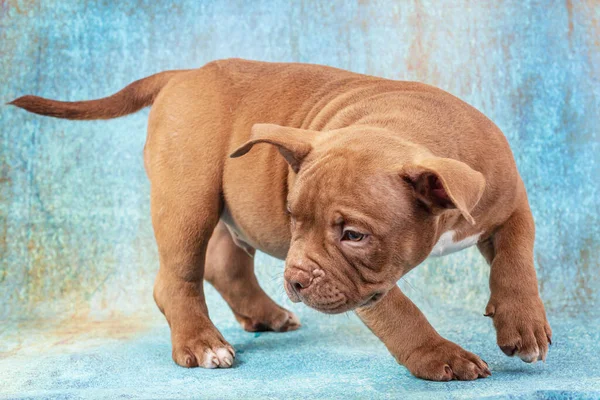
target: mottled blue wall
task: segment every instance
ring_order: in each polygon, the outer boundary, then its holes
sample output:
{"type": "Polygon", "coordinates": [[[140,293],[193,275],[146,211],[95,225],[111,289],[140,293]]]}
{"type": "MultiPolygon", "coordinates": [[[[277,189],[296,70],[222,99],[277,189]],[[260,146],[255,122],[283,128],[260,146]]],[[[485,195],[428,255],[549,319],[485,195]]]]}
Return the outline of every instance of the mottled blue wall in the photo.
{"type": "MultiPolygon", "coordinates": [[[[68,100],[87,99],[109,95],[134,80],[165,69],[194,68],[214,59],[236,57],[270,61],[297,61],[324,64],[394,79],[417,80],[436,85],[466,100],[489,116],[507,135],[527,187],[537,226],[536,261],[543,297],[551,311],[592,312],[600,303],[600,177],[600,7],[596,1],[390,1],[186,1],[30,1],[0,0],[0,102],[28,93],[68,100]]],[[[148,185],[142,161],[147,111],[117,120],[98,122],[71,122],[39,117],[8,106],[0,106],[0,319],[47,317],[129,315],[154,310],[151,292],[158,261],[149,218],[148,185]]],[[[419,304],[482,311],[486,301],[488,268],[475,249],[429,262],[408,276],[404,288],[419,304]]],[[[280,289],[282,262],[259,256],[260,279],[279,300],[285,299],[280,289]]]]}

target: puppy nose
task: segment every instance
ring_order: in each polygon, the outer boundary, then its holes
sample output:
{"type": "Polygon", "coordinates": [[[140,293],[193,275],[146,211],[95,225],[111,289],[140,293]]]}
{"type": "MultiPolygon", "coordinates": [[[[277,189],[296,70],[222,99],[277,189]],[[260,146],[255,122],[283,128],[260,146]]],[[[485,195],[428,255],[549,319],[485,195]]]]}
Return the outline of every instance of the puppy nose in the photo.
{"type": "Polygon", "coordinates": [[[287,268],[284,274],[285,279],[291,286],[296,292],[301,292],[300,291],[309,287],[312,281],[312,276],[307,272],[297,267],[287,268]]]}

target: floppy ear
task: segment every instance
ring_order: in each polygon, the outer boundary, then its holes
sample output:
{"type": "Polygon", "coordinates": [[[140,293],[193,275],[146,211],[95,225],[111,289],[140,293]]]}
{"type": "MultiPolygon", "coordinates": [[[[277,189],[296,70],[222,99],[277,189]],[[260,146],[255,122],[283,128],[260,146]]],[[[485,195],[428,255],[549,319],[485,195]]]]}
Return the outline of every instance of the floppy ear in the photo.
{"type": "Polygon", "coordinates": [[[456,160],[445,158],[427,158],[413,164],[403,165],[401,172],[402,177],[413,186],[417,198],[429,208],[434,214],[447,209],[456,208],[470,224],[474,225],[475,221],[470,213],[482,197],[485,186],[485,179],[482,174],[474,170],[464,163],[456,160]]]}
{"type": "Polygon", "coordinates": [[[318,132],[307,130],[280,126],[273,124],[256,124],[252,127],[250,140],[233,152],[229,157],[236,158],[248,153],[254,145],[260,143],[268,143],[277,147],[279,151],[291,167],[297,173],[299,170],[302,162],[312,149],[312,141],[318,132]]]}

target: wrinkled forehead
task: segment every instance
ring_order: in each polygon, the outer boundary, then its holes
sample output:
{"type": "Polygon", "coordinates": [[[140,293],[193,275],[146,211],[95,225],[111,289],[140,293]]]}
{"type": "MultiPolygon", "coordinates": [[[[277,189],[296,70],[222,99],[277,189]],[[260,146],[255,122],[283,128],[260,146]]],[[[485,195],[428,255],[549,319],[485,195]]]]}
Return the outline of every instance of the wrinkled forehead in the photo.
{"type": "Polygon", "coordinates": [[[378,219],[387,218],[400,199],[398,178],[390,171],[378,164],[373,154],[346,152],[330,152],[314,159],[302,168],[288,196],[288,201],[294,212],[309,213],[316,217],[320,215],[327,218],[333,211],[361,213],[369,217],[378,219]]]}
{"type": "Polygon", "coordinates": [[[295,196],[311,197],[320,195],[325,196],[331,194],[329,190],[321,190],[325,187],[331,187],[337,189],[346,189],[352,186],[352,181],[357,178],[356,167],[356,158],[354,155],[342,154],[335,152],[331,152],[318,157],[304,165],[298,175],[294,187],[295,196]]]}

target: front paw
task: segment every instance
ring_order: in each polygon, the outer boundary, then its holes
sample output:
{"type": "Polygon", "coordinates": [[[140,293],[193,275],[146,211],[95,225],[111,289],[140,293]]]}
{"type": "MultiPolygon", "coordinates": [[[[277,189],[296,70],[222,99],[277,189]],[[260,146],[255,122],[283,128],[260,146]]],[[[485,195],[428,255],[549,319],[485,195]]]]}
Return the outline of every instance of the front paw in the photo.
{"type": "Polygon", "coordinates": [[[172,330],[172,356],[174,361],[180,366],[190,368],[197,367],[210,368],[228,368],[232,366],[235,358],[235,353],[232,347],[221,335],[214,327],[202,327],[198,326],[194,330],[182,331],[175,329],[172,330]]]}
{"type": "Polygon", "coordinates": [[[464,380],[474,380],[478,378],[485,378],[492,375],[486,363],[476,355],[464,350],[459,346],[447,340],[441,338],[438,340],[419,347],[412,352],[404,364],[413,375],[419,378],[435,381],[464,380]]]}
{"type": "Polygon", "coordinates": [[[545,361],[551,340],[552,332],[547,320],[543,304],[538,295],[525,298],[519,298],[504,296],[500,298],[491,298],[487,306],[485,316],[493,317],[493,322],[497,332],[497,344],[508,357],[516,355],[525,362],[530,363],[540,360],[545,361]]]}

